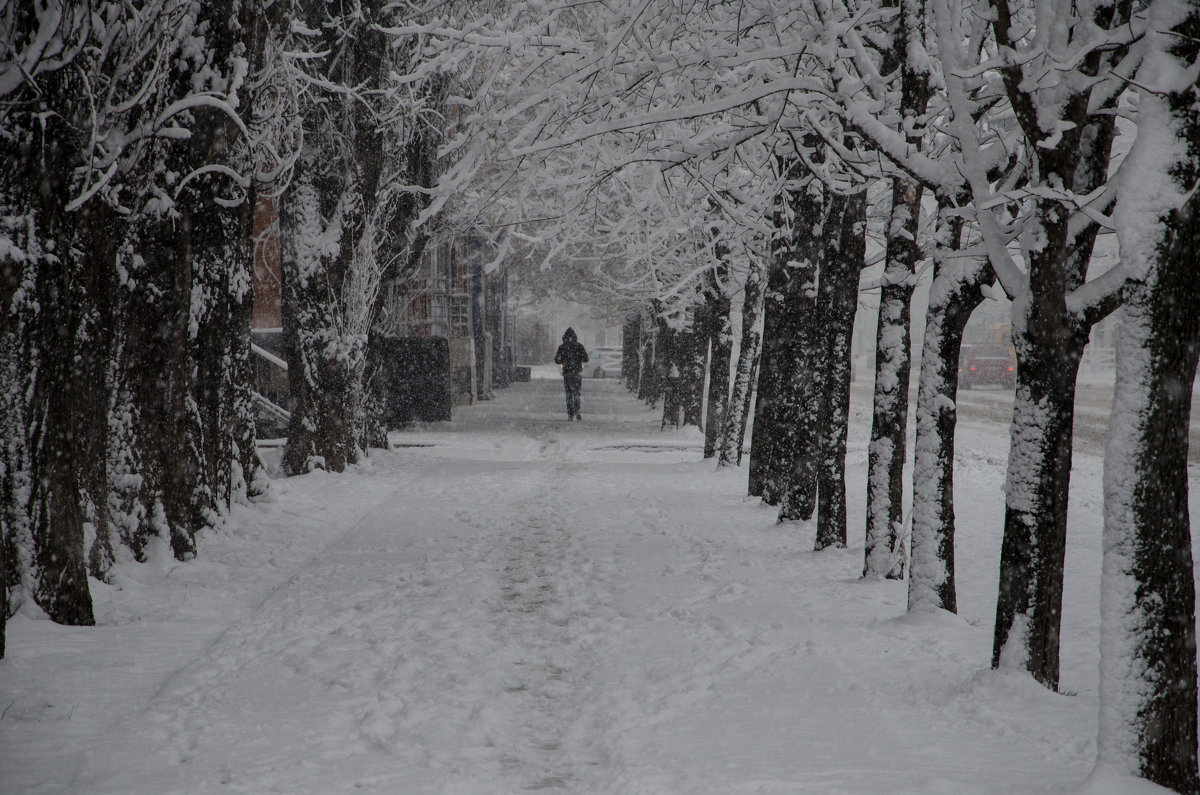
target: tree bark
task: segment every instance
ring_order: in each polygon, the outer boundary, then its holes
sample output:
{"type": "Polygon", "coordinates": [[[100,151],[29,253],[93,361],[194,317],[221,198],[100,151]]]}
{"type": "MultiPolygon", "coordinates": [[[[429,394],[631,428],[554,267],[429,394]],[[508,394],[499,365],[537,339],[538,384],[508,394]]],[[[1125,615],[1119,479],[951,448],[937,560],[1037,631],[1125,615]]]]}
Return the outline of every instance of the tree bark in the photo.
{"type": "MultiPolygon", "coordinates": [[[[907,562],[904,525],[903,490],[909,400],[910,346],[910,306],[921,250],[918,241],[922,192],[921,184],[904,176],[896,176],[892,185],[891,219],[886,234],[885,269],[877,324],[876,367],[871,440],[869,447],[865,546],[863,576],[903,579],[907,562]]],[[[882,70],[885,74],[901,69],[900,112],[909,147],[918,152],[922,147],[922,120],[927,108],[929,92],[929,68],[923,57],[911,58],[910,44],[924,45],[925,9],[922,0],[901,0],[891,46],[884,54],[882,70]]]]}
{"type": "Polygon", "coordinates": [[[664,371],[662,375],[662,388],[663,409],[661,429],[672,428],[679,428],[682,422],[684,397],[682,388],[683,372],[680,361],[683,355],[680,349],[683,347],[682,332],[668,326],[667,322],[660,317],[658,323],[656,354],[664,371]]]}
{"type": "Polygon", "coordinates": [[[622,343],[622,376],[625,380],[627,389],[636,393],[640,390],[640,352],[642,348],[641,339],[642,329],[640,315],[629,315],[623,324],[622,343]]]}
{"type": "Polygon", "coordinates": [[[305,109],[305,148],[290,199],[280,216],[289,237],[283,263],[284,336],[289,352],[289,382],[294,403],[283,463],[287,474],[298,474],[318,465],[338,472],[359,459],[367,425],[364,379],[369,336],[377,307],[375,291],[384,276],[377,256],[384,224],[378,214],[385,137],[373,106],[387,68],[387,41],[377,26],[383,2],[375,0],[342,17],[339,25],[326,24],[324,3],[304,3],[310,29],[322,31],[324,52],[313,62],[327,82],[348,88],[346,92],[334,92],[305,109]],[[336,248],[321,241],[326,233],[335,236],[336,248]]]}
{"type": "Polygon", "coordinates": [[[643,319],[644,327],[641,337],[641,347],[639,385],[637,396],[651,407],[656,406],[662,391],[662,381],[660,373],[661,365],[659,361],[659,335],[656,321],[643,319]]]}
{"type": "Polygon", "coordinates": [[[904,177],[893,179],[891,218],[886,241],[885,268],[878,315],[872,427],[868,455],[868,477],[866,501],[866,525],[863,576],[903,579],[907,567],[904,524],[904,468],[907,452],[907,423],[911,361],[910,352],[910,307],[917,267],[922,256],[917,241],[922,190],[918,184],[904,177]]]}
{"type": "MultiPolygon", "coordinates": [[[[767,287],[764,304],[763,348],[760,355],[759,404],[765,406],[761,414],[756,410],[751,449],[750,482],[756,483],[765,504],[783,506],[781,518],[809,518],[815,506],[815,397],[820,390],[813,361],[819,317],[816,286],[818,270],[823,193],[819,183],[808,175],[804,181],[787,185],[776,199],[767,287]]],[[[796,165],[787,170],[792,177],[798,176],[796,165]]]]}
{"type": "Polygon", "coordinates": [[[705,292],[704,335],[708,340],[709,360],[709,379],[706,418],[704,427],[705,435],[704,458],[716,457],[722,431],[722,421],[728,412],[730,401],[730,368],[732,355],[731,300],[725,292],[729,276],[728,252],[718,245],[718,261],[715,274],[705,292]]]}
{"type": "Polygon", "coordinates": [[[1133,195],[1187,201],[1156,218],[1158,235],[1145,235],[1145,207],[1117,208],[1122,261],[1139,277],[1127,287],[1124,317],[1118,333],[1117,377],[1109,435],[1105,451],[1100,703],[1098,762],[1181,793],[1200,794],[1200,772],[1197,765],[1197,668],[1194,569],[1188,499],[1188,456],[1191,401],[1200,348],[1200,283],[1196,275],[1195,253],[1200,243],[1200,204],[1194,193],[1200,174],[1200,112],[1195,103],[1197,81],[1179,84],[1200,53],[1200,7],[1190,2],[1171,31],[1149,31],[1147,69],[1137,77],[1150,83],[1139,103],[1139,139],[1130,155],[1139,165],[1133,195]],[[1176,196],[1162,188],[1169,178],[1176,196]],[[1175,137],[1178,147],[1161,143],[1175,137]]]}
{"type": "Polygon", "coordinates": [[[764,276],[764,263],[757,259],[751,263],[744,288],[741,340],[732,393],[723,422],[718,465],[722,467],[741,464],[742,451],[761,341],[760,334],[755,330],[762,312],[762,284],[764,276]]]}
{"type": "MultiPolygon", "coordinates": [[[[1059,674],[1059,638],[1076,373],[1091,326],[1116,304],[1086,314],[1069,311],[1066,295],[1084,283],[1095,234],[1071,234],[1069,208],[1050,196],[1033,201],[1031,229],[1038,233],[1028,253],[1027,286],[1013,306],[1013,338],[1018,364],[1006,492],[1006,506],[992,663],[995,668],[1006,660],[1025,669],[1048,688],[1057,689],[1059,674]]],[[[1000,70],[1027,148],[1035,155],[1031,173],[1042,186],[1069,183],[1079,194],[1103,183],[1107,168],[1116,96],[1097,109],[1091,109],[1087,88],[1067,95],[1054,107],[1060,124],[1046,124],[1049,117],[1041,112],[1020,65],[1015,59],[1000,70]]],[[[1007,0],[992,0],[992,30],[1000,46],[1015,48],[1013,21],[1007,0]]],[[[1126,1],[1095,7],[1091,25],[1110,30],[1129,18],[1130,2],[1126,1]]],[[[1119,55],[1110,47],[1089,52],[1079,67],[1085,75],[1096,76],[1119,55]]]]}
{"type": "Polygon", "coordinates": [[[327,261],[318,250],[317,232],[322,222],[317,190],[307,172],[311,164],[305,162],[294,176],[291,193],[281,205],[281,228],[284,232],[282,267],[283,334],[288,356],[288,381],[293,403],[282,467],[288,475],[301,474],[317,467],[337,471],[358,460],[353,429],[353,407],[358,400],[355,345],[342,336],[334,316],[341,302],[340,288],[346,273],[337,261],[327,261]]]}
{"type": "Polygon", "coordinates": [[[106,401],[108,380],[90,357],[86,343],[94,343],[99,360],[106,367],[112,325],[98,322],[112,311],[102,295],[115,279],[113,255],[119,235],[106,228],[112,219],[95,198],[73,213],[65,209],[71,198],[71,171],[82,159],[71,124],[73,103],[83,101],[84,89],[63,69],[42,82],[41,109],[46,110],[41,130],[21,161],[31,193],[31,215],[39,225],[38,237],[53,244],[53,258],[38,264],[34,285],[37,307],[30,326],[34,364],[28,415],[30,486],[27,508],[33,545],[33,598],[54,622],[73,625],[95,624],[88,584],[84,526],[90,517],[86,505],[104,506],[106,493],[89,492],[105,482],[104,425],[90,425],[97,405],[106,401]]]}
{"type": "Polygon", "coordinates": [[[820,402],[817,527],[815,549],[845,546],[847,539],[845,473],[845,463],[849,416],[853,322],[857,305],[859,278],[865,261],[866,194],[864,190],[851,195],[832,197],[825,225],[827,245],[821,268],[818,302],[824,309],[823,396],[820,402]]]}
{"type": "MultiPolygon", "coordinates": [[[[785,262],[772,252],[769,261],[764,295],[762,343],[760,356],[748,473],[748,495],[753,496],[765,496],[766,482],[771,470],[775,440],[780,430],[777,423],[778,401],[783,388],[786,344],[782,329],[787,276],[785,262]]],[[[777,221],[776,234],[782,234],[777,221]]]]}
{"type": "Polygon", "coordinates": [[[1105,458],[1105,509],[1102,646],[1100,758],[1180,793],[1200,793],[1197,765],[1197,673],[1194,572],[1188,498],[1188,433],[1193,384],[1200,347],[1200,292],[1197,288],[1194,254],[1200,238],[1196,215],[1200,208],[1193,200],[1153,275],[1130,290],[1120,331],[1118,373],[1110,435],[1105,458]]]}
{"type": "Polygon", "coordinates": [[[1061,268],[1063,253],[1053,251],[1051,243],[1045,256],[1031,256],[1031,286],[1034,297],[1016,319],[1014,338],[1018,361],[1006,493],[1006,504],[992,664],[997,668],[1006,657],[1023,665],[1040,683],[1057,690],[1065,536],[1072,449],[1073,410],[1078,366],[1087,337],[1087,330],[1068,324],[1061,268]]]}
{"type": "MultiPolygon", "coordinates": [[[[790,195],[792,218],[787,254],[790,273],[786,300],[788,321],[787,377],[779,403],[784,436],[779,439],[773,464],[774,476],[767,480],[779,489],[779,519],[810,519],[817,506],[820,432],[819,409],[826,371],[820,360],[825,321],[829,320],[828,307],[821,300],[818,283],[825,281],[822,258],[822,237],[832,229],[821,217],[825,200],[819,183],[813,178],[806,186],[790,195]]],[[[837,209],[830,199],[831,210],[837,209]]]]}
{"type": "Polygon", "coordinates": [[[683,424],[702,428],[704,417],[703,413],[705,376],[708,369],[709,351],[709,338],[706,332],[707,323],[705,306],[701,304],[692,310],[692,320],[689,327],[681,331],[678,338],[680,359],[679,368],[682,376],[679,383],[683,420],[683,424]]]}
{"type": "MultiPolygon", "coordinates": [[[[972,313],[984,299],[982,285],[994,280],[989,264],[981,261],[966,263],[951,259],[936,260],[926,320],[916,414],[911,543],[908,600],[908,610],[939,609],[957,613],[954,546],[955,530],[954,493],[954,466],[958,364],[963,332],[972,313]]],[[[961,240],[962,221],[950,221],[948,250],[956,250],[961,240]]]]}
{"type": "Polygon", "coordinates": [[[85,524],[93,517],[86,504],[103,505],[106,493],[93,490],[106,481],[102,437],[105,425],[94,425],[96,405],[107,397],[107,379],[93,380],[96,368],[83,342],[94,342],[102,365],[106,365],[104,340],[88,320],[93,311],[102,311],[98,293],[88,291],[88,282],[99,278],[111,263],[102,261],[78,261],[69,253],[96,209],[90,205],[60,226],[55,249],[64,254],[56,265],[39,267],[35,289],[40,310],[34,328],[37,350],[37,368],[30,402],[32,471],[30,501],[35,574],[34,600],[57,624],[88,625],[95,624],[87,577],[85,524]]]}

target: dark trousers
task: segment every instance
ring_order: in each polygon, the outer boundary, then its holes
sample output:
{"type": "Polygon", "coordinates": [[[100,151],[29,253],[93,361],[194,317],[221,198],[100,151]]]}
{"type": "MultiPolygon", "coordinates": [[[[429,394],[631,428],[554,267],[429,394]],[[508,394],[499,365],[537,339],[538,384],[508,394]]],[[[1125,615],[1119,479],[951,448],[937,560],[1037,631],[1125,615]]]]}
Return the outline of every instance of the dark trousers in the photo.
{"type": "Polygon", "coordinates": [[[579,415],[581,394],[581,373],[564,373],[563,378],[566,396],[566,404],[569,417],[573,417],[579,415]]]}

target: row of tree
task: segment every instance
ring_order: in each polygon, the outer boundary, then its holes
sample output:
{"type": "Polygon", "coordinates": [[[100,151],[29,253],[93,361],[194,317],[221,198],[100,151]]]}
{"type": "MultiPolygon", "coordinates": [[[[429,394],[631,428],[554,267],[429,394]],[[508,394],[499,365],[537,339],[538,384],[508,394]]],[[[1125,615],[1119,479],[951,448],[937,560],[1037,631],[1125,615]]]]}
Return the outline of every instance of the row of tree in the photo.
{"type": "Polygon", "coordinates": [[[863,574],[908,578],[910,609],[954,609],[953,463],[957,357],[965,322],[994,289],[1011,298],[1018,364],[993,662],[1011,661],[1056,688],[1075,378],[1090,326],[1123,304],[1118,378],[1106,467],[1100,761],[1184,792],[1197,792],[1195,626],[1186,465],[1188,411],[1200,340],[1200,286],[1190,259],[1200,138],[1195,75],[1200,9],[1187,0],[822,0],[685,3],[658,1],[391,4],[378,0],[149,0],[141,2],[0,1],[0,131],[10,152],[0,172],[0,297],[3,301],[0,501],[6,597],[35,602],[58,622],[90,623],[87,577],[161,539],[181,558],[194,553],[196,531],[261,486],[251,419],[248,334],[250,209],[260,193],[271,198],[282,218],[285,326],[294,403],[284,468],[343,467],[382,437],[372,360],[382,284],[413,264],[435,219],[510,228],[500,253],[568,293],[583,286],[641,314],[642,391],[662,401],[665,424],[707,421],[706,453],[736,463],[752,386],[757,383],[749,485],[788,520],[816,516],[818,546],[847,544],[844,478],[852,316],[871,249],[883,257],[863,574]],[[908,405],[910,299],[920,268],[932,270],[917,400],[911,526],[902,503],[908,405]],[[1120,263],[1094,274],[1098,238],[1116,233],[1120,263]],[[738,362],[731,364],[730,306],[741,294],[743,328],[738,362]]]}
{"type": "Polygon", "coordinates": [[[280,217],[287,358],[293,405],[284,465],[289,474],[320,466],[339,470],[383,444],[375,327],[386,280],[399,278],[417,261],[443,201],[434,192],[453,70],[412,36],[384,31],[408,13],[379,0],[148,0],[141,2],[3,1],[0,13],[0,297],[0,657],[5,619],[23,605],[35,605],[56,622],[79,625],[94,623],[87,577],[106,579],[115,561],[144,559],[150,544],[167,543],[179,560],[197,553],[197,533],[269,487],[255,445],[250,329],[255,204],[268,201],[280,217]]]}
{"type": "MultiPolygon", "coordinates": [[[[1200,344],[1200,280],[1186,252],[1196,243],[1198,5],[1186,0],[1037,2],[1022,0],[760,0],[734,3],[532,4],[471,35],[479,47],[505,47],[512,60],[478,98],[460,136],[464,146],[490,140],[489,171],[530,177],[484,183],[488,210],[500,221],[536,228],[538,258],[641,312],[642,393],[663,401],[664,423],[699,422],[704,362],[711,362],[709,405],[725,412],[707,452],[735,461],[747,386],[758,373],[749,490],[780,509],[780,520],[816,517],[818,547],[847,543],[844,477],[851,324],[869,250],[882,257],[875,382],[866,511],[864,577],[909,577],[909,609],[955,609],[953,466],[958,357],[965,323],[986,296],[1001,292],[1012,301],[1017,370],[992,665],[1016,665],[1056,690],[1076,376],[1091,327],[1123,305],[1116,392],[1106,464],[1100,762],[1185,792],[1200,792],[1197,770],[1195,612],[1186,464],[1189,407],[1200,344]],[[912,506],[903,505],[910,363],[910,298],[920,272],[931,277],[917,395],[912,506]],[[726,363],[727,303],[744,289],[742,354],[735,368],[726,363]],[[1095,253],[1100,239],[1116,240],[1117,263],[1106,269],[1095,253]],[[761,355],[754,332],[761,290],[761,355]],[[732,400],[722,381],[733,370],[732,400]]],[[[425,29],[448,47],[468,41],[463,32],[425,29]]]]}

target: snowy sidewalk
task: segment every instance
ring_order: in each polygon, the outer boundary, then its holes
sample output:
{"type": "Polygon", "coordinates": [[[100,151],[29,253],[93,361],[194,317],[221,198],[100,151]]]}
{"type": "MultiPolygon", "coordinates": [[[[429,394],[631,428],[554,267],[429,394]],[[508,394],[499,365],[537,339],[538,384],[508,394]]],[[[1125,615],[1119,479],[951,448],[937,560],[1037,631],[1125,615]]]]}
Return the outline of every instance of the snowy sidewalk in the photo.
{"type": "Polygon", "coordinates": [[[566,423],[559,383],[539,380],[499,392],[496,400],[456,411],[456,422],[396,434],[397,451],[375,455],[361,472],[276,481],[277,503],[237,512],[228,527],[200,539],[200,558],[180,567],[168,558],[119,570],[119,589],[97,586],[102,627],[83,631],[20,616],[9,626],[10,659],[0,663],[0,688],[12,702],[0,724],[0,792],[501,793],[543,790],[573,793],[1042,793],[1075,785],[1088,773],[1094,752],[1097,535],[1099,461],[1077,461],[1076,550],[1069,561],[1063,680],[1078,695],[1052,695],[1019,674],[988,671],[1006,428],[964,427],[959,548],[961,617],[906,618],[903,583],[860,583],[863,439],[851,438],[851,549],[813,553],[811,525],[775,525],[773,511],[743,497],[745,471],[717,472],[700,458],[698,433],[658,433],[658,418],[613,382],[584,381],[584,423],[566,423]]]}

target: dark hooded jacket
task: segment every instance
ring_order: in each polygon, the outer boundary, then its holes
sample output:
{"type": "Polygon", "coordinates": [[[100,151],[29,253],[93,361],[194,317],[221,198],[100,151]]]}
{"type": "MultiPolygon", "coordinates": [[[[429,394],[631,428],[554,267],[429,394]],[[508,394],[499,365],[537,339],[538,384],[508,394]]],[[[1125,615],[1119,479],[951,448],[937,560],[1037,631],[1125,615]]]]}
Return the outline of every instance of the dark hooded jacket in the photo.
{"type": "Polygon", "coordinates": [[[582,344],[578,342],[576,334],[572,328],[568,328],[563,335],[563,342],[558,348],[555,355],[555,363],[561,365],[563,374],[577,374],[581,372],[583,364],[588,362],[588,355],[582,344]]]}

